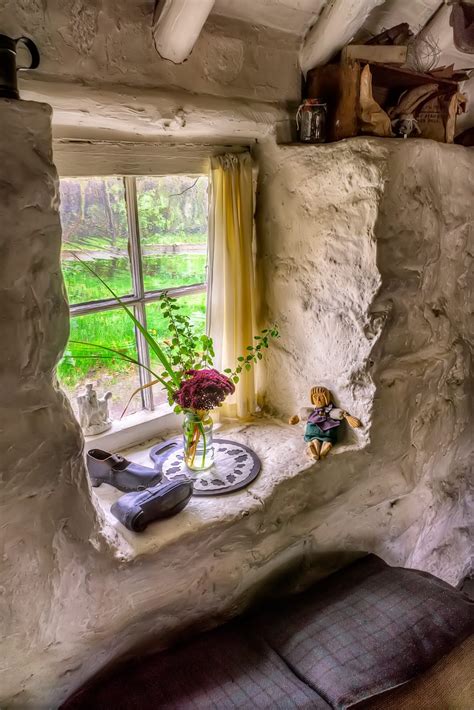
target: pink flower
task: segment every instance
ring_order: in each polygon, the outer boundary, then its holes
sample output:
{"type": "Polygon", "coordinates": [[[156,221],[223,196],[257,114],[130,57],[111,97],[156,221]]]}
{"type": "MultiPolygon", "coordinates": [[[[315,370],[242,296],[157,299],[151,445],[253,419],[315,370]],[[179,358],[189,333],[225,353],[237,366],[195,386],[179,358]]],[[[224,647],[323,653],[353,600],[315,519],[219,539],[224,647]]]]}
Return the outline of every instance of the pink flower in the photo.
{"type": "Polygon", "coordinates": [[[184,409],[203,410],[210,410],[220,405],[227,395],[231,394],[235,391],[235,387],[229,378],[214,369],[204,369],[200,370],[189,370],[184,374],[190,377],[182,381],[179,388],[174,395],[174,401],[184,409]]]}

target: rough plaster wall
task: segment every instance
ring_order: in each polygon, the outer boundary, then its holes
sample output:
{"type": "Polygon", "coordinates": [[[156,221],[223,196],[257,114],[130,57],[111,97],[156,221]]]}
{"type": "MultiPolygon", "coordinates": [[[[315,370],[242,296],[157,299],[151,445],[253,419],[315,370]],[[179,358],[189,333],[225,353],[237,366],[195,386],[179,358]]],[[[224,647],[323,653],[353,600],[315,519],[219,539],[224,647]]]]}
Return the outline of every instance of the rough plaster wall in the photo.
{"type": "Polygon", "coordinates": [[[472,360],[474,335],[473,301],[474,193],[474,150],[422,141],[416,141],[411,148],[403,142],[390,154],[388,182],[377,225],[378,263],[383,285],[374,306],[375,310],[391,311],[389,322],[375,354],[379,360],[373,374],[377,387],[371,450],[379,450],[402,475],[417,497],[427,502],[415,526],[405,534],[402,543],[406,548],[406,565],[420,567],[456,583],[472,568],[473,501],[472,496],[473,470],[472,402],[473,382],[472,360]]]}
{"type": "MultiPolygon", "coordinates": [[[[359,549],[374,551],[392,561],[428,568],[455,582],[466,567],[464,474],[468,445],[464,437],[465,317],[460,308],[465,296],[454,289],[462,284],[466,219],[463,213],[471,180],[469,150],[415,141],[400,146],[398,156],[386,147],[395,143],[365,139],[322,148],[283,149],[264,153],[261,228],[269,258],[269,293],[280,318],[289,364],[294,360],[296,336],[317,323],[314,315],[295,304],[291,323],[283,318],[288,303],[306,299],[331,252],[330,236],[312,277],[298,290],[272,270],[272,242],[286,254],[300,254],[302,272],[305,253],[328,222],[334,223],[333,238],[342,238],[346,249],[337,254],[341,266],[346,252],[361,276],[340,282],[334,269],[328,272],[341,288],[348,286],[348,319],[342,319],[338,334],[350,337],[360,381],[353,396],[345,375],[338,393],[353,411],[369,415],[375,391],[373,438],[366,450],[357,450],[367,433],[320,465],[313,465],[303,457],[299,429],[264,422],[228,433],[256,449],[264,462],[264,472],[249,491],[229,497],[218,508],[212,500],[194,502],[177,518],[152,526],[140,543],[150,550],[134,551],[93,507],[80,452],[80,434],[65,400],[56,387],[52,369],[67,338],[67,313],[59,267],[60,228],[57,207],[57,177],[51,161],[50,110],[45,105],[4,101],[0,101],[0,123],[4,127],[0,171],[0,260],[2,297],[0,362],[2,481],[2,546],[0,577],[3,669],[0,675],[0,705],[21,708],[53,707],[101,667],[146,640],[165,645],[182,627],[211,625],[241,611],[261,588],[282,591],[281,572],[291,571],[291,586],[328,573],[359,549]],[[378,344],[380,352],[370,354],[369,343],[356,343],[367,309],[385,313],[393,300],[393,311],[378,344]],[[436,347],[424,345],[417,330],[406,332],[402,320],[409,312],[405,292],[410,285],[418,318],[414,324],[425,334],[433,327],[439,340],[436,347]],[[423,187],[412,169],[407,183],[401,168],[420,161],[417,150],[427,164],[423,187]],[[404,210],[399,238],[392,214],[399,190],[404,210]],[[301,184],[310,198],[306,225],[295,210],[306,202],[298,193],[301,184]],[[387,161],[393,168],[394,193],[383,187],[387,161]],[[419,223],[435,232],[439,242],[417,227],[416,204],[425,216],[419,223]],[[364,246],[359,255],[349,234],[354,223],[364,246]],[[315,205],[326,189],[333,194],[319,213],[315,205]],[[429,306],[422,320],[418,282],[429,306]],[[447,419],[436,425],[436,402],[447,419]],[[370,305],[381,278],[380,301],[370,305]],[[373,358],[373,384],[366,371],[373,358]],[[398,386],[408,403],[392,394],[398,386]],[[406,419],[416,396],[418,409],[406,419]],[[279,211],[278,202],[286,204],[287,218],[279,211]],[[313,149],[315,157],[309,166],[305,159],[313,149]],[[290,244],[296,233],[299,253],[290,244]],[[311,191],[312,179],[317,180],[318,193],[311,191]],[[451,464],[456,458],[458,479],[451,464]],[[460,250],[450,249],[454,238],[460,250]],[[394,419],[400,439],[394,438],[394,419]]],[[[270,395],[290,411],[299,403],[293,391],[285,403],[278,394],[284,385],[285,361],[281,359],[270,395]]],[[[331,378],[351,362],[340,342],[331,378]]],[[[300,366],[290,372],[297,393],[308,389],[300,366]]],[[[380,320],[371,320],[365,337],[376,339],[380,320]]],[[[313,351],[311,338],[306,345],[324,365],[323,350],[313,351]]],[[[320,300],[327,309],[326,295],[319,289],[320,300]]]]}
{"type": "Polygon", "coordinates": [[[87,537],[96,519],[88,504],[89,496],[85,485],[75,490],[77,501],[70,495],[78,478],[83,472],[81,453],[82,439],[79,427],[62,392],[57,387],[54,371],[58,356],[66,344],[69,330],[69,315],[59,263],[61,232],[58,210],[57,177],[52,161],[50,120],[51,112],[47,105],[1,100],[0,105],[3,141],[0,186],[0,295],[2,306],[0,317],[2,344],[0,355],[0,437],[2,492],[2,523],[11,523],[9,546],[14,552],[11,571],[13,577],[29,566],[40,569],[46,549],[39,548],[30,558],[30,547],[40,530],[50,546],[57,536],[68,534],[69,524],[57,528],[57,521],[49,513],[50,508],[61,510],[65,520],[69,519],[76,535],[87,537]],[[23,548],[25,559],[14,559],[23,548]],[[14,500],[19,507],[10,508],[14,500]]]}
{"type": "Polygon", "coordinates": [[[310,564],[305,536],[314,522],[296,516],[311,503],[302,494],[303,480],[295,487],[290,484],[299,472],[285,443],[286,464],[280,471],[282,438],[279,424],[243,436],[243,440],[270,456],[260,495],[249,492],[228,499],[228,506],[216,506],[212,500],[177,518],[150,529],[153,551],[135,556],[123,538],[111,528],[94,507],[82,460],[80,432],[65,398],[57,388],[53,370],[67,339],[68,318],[60,267],[60,233],[57,174],[51,160],[51,111],[46,105],[2,100],[0,106],[2,132],[0,174],[0,280],[2,297],[0,367],[1,500],[0,615],[3,660],[0,676],[0,706],[23,708],[57,707],[74,689],[111,660],[150,638],[164,645],[176,630],[196,624],[212,625],[242,610],[270,575],[307,557],[308,566],[323,576],[342,563],[344,555],[325,554],[310,564]],[[264,500],[276,490],[280,488],[269,518],[264,500]],[[274,512],[281,505],[286,514],[281,520],[274,512]]]}
{"type": "Polygon", "coordinates": [[[127,0],[0,0],[0,26],[2,32],[15,37],[24,34],[35,39],[41,54],[41,66],[32,75],[102,86],[113,84],[138,87],[183,89],[195,93],[258,99],[262,101],[299,101],[300,80],[297,62],[297,38],[285,33],[215,16],[208,20],[188,60],[180,65],[161,59],[153,46],[151,27],[155,0],[143,0],[131,3],[127,0]]]}
{"type": "Polygon", "coordinates": [[[46,647],[59,642],[51,636],[52,620],[62,603],[59,599],[56,608],[51,607],[59,583],[60,549],[67,541],[87,539],[96,525],[95,512],[90,503],[81,454],[81,433],[67,402],[55,384],[54,367],[68,337],[68,311],[59,264],[61,233],[58,211],[57,176],[52,164],[50,110],[49,106],[0,100],[0,120],[3,138],[0,183],[0,294],[1,300],[0,327],[2,346],[0,350],[0,417],[2,553],[0,615],[3,624],[2,645],[8,659],[17,665],[28,647],[46,647]]]}
{"type": "MultiPolygon", "coordinates": [[[[336,144],[317,150],[305,147],[276,148],[267,158],[267,150],[260,151],[261,170],[258,203],[259,247],[265,298],[271,314],[283,329],[278,346],[270,351],[268,360],[272,381],[268,388],[268,402],[279,412],[286,416],[309,404],[308,393],[311,382],[306,373],[316,374],[320,384],[329,386],[347,409],[366,422],[370,417],[374,388],[366,364],[377,329],[367,332],[369,307],[380,284],[380,275],[376,266],[376,246],[374,232],[384,180],[387,152],[385,147],[365,141],[366,150],[354,149],[354,142],[336,144]],[[280,373],[275,382],[272,373],[280,373]]],[[[360,443],[367,437],[367,429],[359,433],[360,443]]]]}
{"type": "Polygon", "coordinates": [[[289,130],[287,102],[291,104],[290,113],[299,101],[301,90],[297,58],[298,38],[290,34],[217,16],[209,18],[188,60],[179,66],[161,58],[153,46],[151,27],[155,0],[144,0],[138,3],[90,0],[0,0],[0,31],[15,37],[22,35],[33,37],[41,54],[41,67],[31,72],[23,72],[18,76],[22,98],[51,104],[54,112],[53,129],[56,137],[92,139],[202,141],[234,144],[238,141],[248,144],[252,139],[267,135],[277,127],[281,133],[289,130]]]}
{"type": "Polygon", "coordinates": [[[472,509],[472,424],[469,419],[469,394],[472,390],[472,279],[474,151],[427,141],[395,141],[358,139],[322,147],[263,149],[258,218],[261,275],[267,287],[263,313],[280,324],[282,338],[268,357],[267,405],[285,416],[308,404],[308,390],[314,383],[329,386],[342,406],[361,418],[366,428],[353,435],[355,448],[321,464],[326,479],[333,470],[354,484],[363,477],[367,484],[367,502],[375,491],[385,490],[386,499],[372,507],[373,531],[366,529],[366,521],[352,516],[353,534],[363,548],[375,551],[391,562],[426,569],[456,584],[470,568],[472,509]]]}

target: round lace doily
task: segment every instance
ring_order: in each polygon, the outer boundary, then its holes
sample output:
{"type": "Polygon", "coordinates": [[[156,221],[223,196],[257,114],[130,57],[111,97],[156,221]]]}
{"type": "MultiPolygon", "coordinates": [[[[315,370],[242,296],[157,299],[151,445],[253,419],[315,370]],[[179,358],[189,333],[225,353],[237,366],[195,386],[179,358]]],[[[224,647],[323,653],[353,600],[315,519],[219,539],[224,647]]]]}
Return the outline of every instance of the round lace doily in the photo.
{"type": "Polygon", "coordinates": [[[150,456],[156,468],[161,468],[163,475],[170,480],[184,476],[192,480],[194,484],[194,495],[217,495],[234,492],[247,486],[255,479],[261,469],[261,462],[257,455],[249,448],[242,444],[233,441],[222,439],[213,439],[215,459],[214,463],[210,469],[200,472],[190,471],[183,462],[183,448],[181,438],[174,438],[161,443],[153,447],[150,451],[150,456]]]}

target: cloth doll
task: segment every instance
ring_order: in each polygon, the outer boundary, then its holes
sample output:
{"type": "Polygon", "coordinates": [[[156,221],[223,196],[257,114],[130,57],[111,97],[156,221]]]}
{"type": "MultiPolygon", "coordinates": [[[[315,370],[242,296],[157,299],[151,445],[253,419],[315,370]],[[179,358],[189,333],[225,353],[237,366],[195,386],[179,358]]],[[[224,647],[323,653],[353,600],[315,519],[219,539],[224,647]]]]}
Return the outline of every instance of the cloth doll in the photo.
{"type": "Polygon", "coordinates": [[[316,460],[325,458],[337,440],[342,421],[345,420],[353,429],[361,426],[361,421],[350,415],[345,411],[333,405],[330,391],[323,387],[313,387],[310,392],[310,399],[314,408],[303,408],[298,415],[293,415],[288,422],[293,425],[298,423],[302,418],[307,420],[304,439],[308,444],[306,451],[309,456],[316,460]]]}

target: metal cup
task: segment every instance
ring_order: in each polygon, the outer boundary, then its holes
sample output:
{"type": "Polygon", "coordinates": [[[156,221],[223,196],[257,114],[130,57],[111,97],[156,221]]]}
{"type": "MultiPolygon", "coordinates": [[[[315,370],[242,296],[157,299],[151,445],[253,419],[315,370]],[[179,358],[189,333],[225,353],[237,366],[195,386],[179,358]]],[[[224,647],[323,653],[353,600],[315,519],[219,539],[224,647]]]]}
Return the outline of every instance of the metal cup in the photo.
{"type": "Polygon", "coordinates": [[[40,60],[39,52],[34,42],[30,39],[25,37],[21,37],[14,39],[8,36],[0,34],[0,98],[20,99],[17,82],[17,71],[32,69],[38,67],[40,60]],[[17,67],[17,43],[23,43],[29,51],[31,58],[30,66],[26,67],[17,67]]]}

